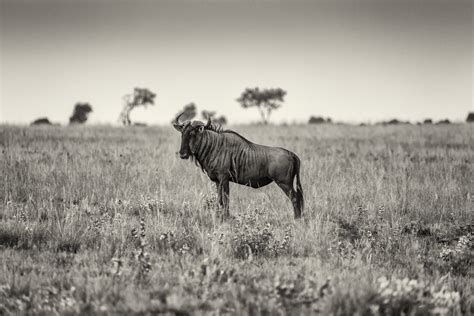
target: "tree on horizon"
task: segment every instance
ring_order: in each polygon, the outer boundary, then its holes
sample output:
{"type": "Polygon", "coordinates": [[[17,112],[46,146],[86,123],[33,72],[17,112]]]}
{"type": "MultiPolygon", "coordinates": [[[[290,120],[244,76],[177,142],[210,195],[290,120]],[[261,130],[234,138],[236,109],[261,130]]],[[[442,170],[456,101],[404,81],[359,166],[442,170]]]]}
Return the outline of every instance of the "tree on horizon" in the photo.
{"type": "Polygon", "coordinates": [[[280,88],[276,88],[264,89],[261,90],[257,87],[253,88],[247,88],[236,101],[244,108],[256,107],[258,110],[264,124],[268,124],[271,113],[281,107],[282,103],[284,102],[284,98],[287,92],[280,88]]]}
{"type": "Polygon", "coordinates": [[[218,117],[216,116],[216,112],[214,111],[210,111],[204,110],[201,113],[202,116],[205,122],[206,121],[209,119],[213,120],[212,121],[221,125],[223,125],[227,124],[227,118],[223,115],[222,115],[218,117]]]}
{"type": "Polygon", "coordinates": [[[154,99],[156,96],[156,94],[146,88],[134,88],[133,93],[127,94],[123,97],[124,105],[121,113],[119,119],[123,125],[131,125],[130,113],[135,107],[141,106],[154,105],[154,99]]]}
{"type": "Polygon", "coordinates": [[[188,120],[192,120],[197,114],[197,107],[194,102],[189,102],[191,103],[186,104],[183,108],[178,114],[183,113],[181,116],[181,120],[185,121],[188,120]]]}
{"type": "Polygon", "coordinates": [[[92,112],[92,108],[90,104],[86,102],[84,103],[79,102],[75,104],[75,105],[72,116],[70,117],[69,122],[71,124],[82,124],[86,122],[88,118],[88,114],[92,112]]]}

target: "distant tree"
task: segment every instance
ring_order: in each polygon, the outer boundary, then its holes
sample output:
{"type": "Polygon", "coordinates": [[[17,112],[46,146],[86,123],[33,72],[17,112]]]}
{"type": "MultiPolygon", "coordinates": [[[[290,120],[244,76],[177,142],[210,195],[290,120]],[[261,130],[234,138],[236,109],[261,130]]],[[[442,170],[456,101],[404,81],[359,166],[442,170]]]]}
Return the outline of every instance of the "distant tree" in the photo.
{"type": "Polygon", "coordinates": [[[92,108],[89,103],[76,103],[75,107],[74,108],[73,113],[69,120],[69,123],[72,124],[76,123],[81,124],[86,122],[88,118],[88,114],[92,112],[92,108]]]}
{"type": "Polygon", "coordinates": [[[201,113],[202,116],[205,121],[207,121],[209,119],[214,119],[214,118],[216,114],[216,112],[215,111],[211,111],[203,110],[201,113]]]}
{"type": "Polygon", "coordinates": [[[466,119],[466,122],[474,122],[474,112],[470,112],[469,114],[468,112],[468,115],[466,119]]]}
{"type": "Polygon", "coordinates": [[[441,120],[436,123],[437,124],[450,124],[451,123],[449,119],[443,119],[445,120],[441,120]]]}
{"type": "Polygon", "coordinates": [[[395,125],[402,124],[402,122],[397,119],[391,119],[393,120],[388,120],[390,121],[386,122],[386,124],[391,125],[395,125]]]}
{"type": "Polygon", "coordinates": [[[44,117],[40,118],[39,118],[33,121],[30,125],[53,125],[49,120],[48,118],[44,117]]]}
{"type": "Polygon", "coordinates": [[[182,109],[179,113],[183,112],[183,114],[180,119],[183,120],[190,120],[194,118],[197,114],[197,109],[196,105],[192,102],[183,107],[183,111],[182,109]]]}
{"type": "Polygon", "coordinates": [[[215,122],[221,125],[226,125],[227,123],[227,118],[224,116],[222,115],[214,119],[214,123],[215,122]]]}
{"type": "Polygon", "coordinates": [[[135,122],[134,121],[133,126],[142,127],[146,127],[147,125],[146,123],[140,122],[135,122]]]}
{"type": "Polygon", "coordinates": [[[216,113],[215,111],[211,111],[203,110],[201,113],[202,116],[205,121],[206,121],[209,119],[213,120],[212,121],[221,125],[223,125],[227,124],[227,119],[226,117],[222,115],[218,117],[216,117],[216,113]]]}
{"type": "Polygon", "coordinates": [[[124,105],[121,113],[119,119],[124,125],[131,125],[130,113],[135,107],[142,106],[146,107],[148,105],[154,105],[154,100],[157,95],[146,88],[134,88],[134,92],[130,94],[126,94],[123,98],[124,102],[124,105]]]}
{"type": "Polygon", "coordinates": [[[318,117],[314,116],[311,116],[308,122],[310,124],[320,124],[325,123],[325,119],[323,117],[317,116],[318,117]]]}
{"type": "Polygon", "coordinates": [[[280,107],[282,102],[284,102],[284,98],[287,92],[280,88],[264,89],[261,90],[257,87],[253,88],[246,88],[245,90],[237,100],[243,108],[255,107],[259,110],[263,123],[266,124],[268,123],[270,116],[272,112],[280,107]]]}
{"type": "Polygon", "coordinates": [[[393,125],[406,124],[410,124],[410,122],[408,121],[401,121],[397,119],[392,119],[388,121],[385,121],[377,122],[376,125],[393,125]]]}
{"type": "Polygon", "coordinates": [[[423,124],[432,124],[433,123],[432,119],[425,119],[423,122],[423,124]]]}
{"type": "Polygon", "coordinates": [[[330,118],[324,119],[323,117],[317,116],[311,116],[308,122],[310,124],[317,124],[328,123],[332,123],[332,119],[330,118]]]}

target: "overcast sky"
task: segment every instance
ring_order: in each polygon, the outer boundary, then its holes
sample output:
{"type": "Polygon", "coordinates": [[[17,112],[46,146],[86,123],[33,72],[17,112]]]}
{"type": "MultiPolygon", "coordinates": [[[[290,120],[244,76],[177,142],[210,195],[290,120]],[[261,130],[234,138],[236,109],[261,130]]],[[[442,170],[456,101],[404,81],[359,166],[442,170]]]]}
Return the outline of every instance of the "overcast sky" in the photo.
{"type": "Polygon", "coordinates": [[[473,6],[471,0],[418,0],[254,1],[208,1],[16,0],[0,0],[1,80],[0,122],[27,123],[40,116],[47,116],[53,121],[65,123],[71,114],[73,106],[77,101],[90,102],[94,111],[89,118],[92,123],[116,123],[122,104],[122,96],[137,87],[146,87],[157,93],[155,106],[132,112],[132,121],[166,124],[185,103],[195,102],[199,109],[213,110],[228,117],[231,122],[240,123],[258,120],[257,109],[242,109],[235,100],[246,87],[281,87],[288,92],[284,106],[271,117],[272,122],[306,121],[310,115],[330,116],[337,121],[359,122],[395,118],[415,121],[426,118],[464,120],[468,112],[473,110],[473,6]]]}

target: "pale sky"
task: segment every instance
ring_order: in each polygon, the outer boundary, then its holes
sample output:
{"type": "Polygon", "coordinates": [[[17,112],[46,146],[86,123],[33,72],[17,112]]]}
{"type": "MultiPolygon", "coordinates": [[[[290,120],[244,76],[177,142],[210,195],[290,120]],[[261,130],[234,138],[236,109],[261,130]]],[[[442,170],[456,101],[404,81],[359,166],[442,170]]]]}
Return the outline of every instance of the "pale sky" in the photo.
{"type": "Polygon", "coordinates": [[[281,87],[288,92],[284,106],[272,115],[271,122],[306,122],[310,115],[321,115],[337,121],[366,122],[395,118],[416,121],[425,118],[463,120],[473,108],[473,5],[471,0],[418,0],[250,1],[196,1],[30,0],[0,0],[0,73],[0,123],[28,123],[37,118],[45,116],[56,122],[66,123],[76,102],[89,102],[94,110],[90,117],[90,123],[116,123],[122,107],[122,96],[137,87],[147,87],[157,94],[155,105],[132,113],[132,120],[154,124],[167,124],[178,110],[191,101],[197,104],[199,110],[213,110],[228,117],[230,123],[244,123],[259,120],[257,109],[242,109],[235,100],[246,87],[281,87]]]}

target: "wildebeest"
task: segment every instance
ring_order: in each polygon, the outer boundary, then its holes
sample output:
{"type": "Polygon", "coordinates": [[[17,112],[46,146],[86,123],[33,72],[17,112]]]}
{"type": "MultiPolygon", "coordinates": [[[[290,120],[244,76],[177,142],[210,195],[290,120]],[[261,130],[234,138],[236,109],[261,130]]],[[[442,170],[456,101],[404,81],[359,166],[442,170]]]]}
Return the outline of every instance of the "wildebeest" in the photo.
{"type": "Polygon", "coordinates": [[[285,193],[293,204],[295,218],[300,218],[304,207],[303,189],[301,185],[299,172],[300,168],[300,160],[297,155],[286,149],[255,144],[232,130],[222,130],[220,126],[215,124],[208,120],[207,125],[199,121],[180,121],[181,113],[173,120],[173,125],[181,134],[181,145],[179,153],[182,159],[193,158],[201,168],[216,185],[220,205],[224,210],[224,216],[229,217],[229,181],[254,188],[260,188],[274,181],[285,193]],[[296,177],[296,189],[292,186],[296,177]]]}

